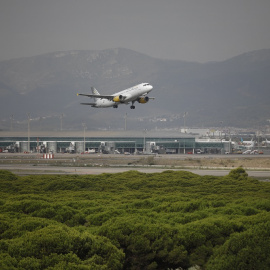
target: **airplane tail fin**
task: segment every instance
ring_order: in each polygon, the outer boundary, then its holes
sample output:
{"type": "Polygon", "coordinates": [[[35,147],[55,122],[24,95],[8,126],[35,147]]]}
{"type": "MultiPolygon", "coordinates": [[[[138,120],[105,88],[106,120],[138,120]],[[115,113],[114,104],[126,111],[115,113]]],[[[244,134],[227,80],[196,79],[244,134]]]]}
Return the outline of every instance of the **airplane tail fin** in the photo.
{"type": "MultiPolygon", "coordinates": [[[[92,94],[96,95],[100,95],[100,94],[97,90],[96,88],[92,87],[91,88],[92,94]]],[[[94,98],[95,103],[97,100],[97,98],[94,98]]]]}
{"type": "Polygon", "coordinates": [[[91,88],[92,94],[96,95],[100,95],[100,94],[97,90],[96,88],[92,87],[91,88]]]}

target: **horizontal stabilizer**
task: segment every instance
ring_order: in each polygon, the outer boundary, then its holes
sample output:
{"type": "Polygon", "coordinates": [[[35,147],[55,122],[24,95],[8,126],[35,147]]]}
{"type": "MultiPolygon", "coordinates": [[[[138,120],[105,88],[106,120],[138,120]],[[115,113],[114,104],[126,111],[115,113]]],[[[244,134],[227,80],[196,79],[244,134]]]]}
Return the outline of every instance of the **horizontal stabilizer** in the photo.
{"type": "Polygon", "coordinates": [[[97,104],[95,103],[79,103],[82,105],[89,105],[93,106],[97,104]]]}

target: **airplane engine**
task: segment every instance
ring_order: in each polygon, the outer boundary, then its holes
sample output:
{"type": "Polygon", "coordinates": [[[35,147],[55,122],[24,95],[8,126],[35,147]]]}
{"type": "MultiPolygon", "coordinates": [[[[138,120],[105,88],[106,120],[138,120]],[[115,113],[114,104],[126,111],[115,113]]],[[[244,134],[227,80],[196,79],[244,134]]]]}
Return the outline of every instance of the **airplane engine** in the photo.
{"type": "Polygon", "coordinates": [[[149,97],[147,96],[143,97],[139,97],[138,100],[139,103],[147,103],[149,101],[149,97]]]}
{"type": "Polygon", "coordinates": [[[114,102],[122,102],[124,98],[123,97],[122,95],[118,95],[120,96],[115,96],[113,99],[114,102]]]}

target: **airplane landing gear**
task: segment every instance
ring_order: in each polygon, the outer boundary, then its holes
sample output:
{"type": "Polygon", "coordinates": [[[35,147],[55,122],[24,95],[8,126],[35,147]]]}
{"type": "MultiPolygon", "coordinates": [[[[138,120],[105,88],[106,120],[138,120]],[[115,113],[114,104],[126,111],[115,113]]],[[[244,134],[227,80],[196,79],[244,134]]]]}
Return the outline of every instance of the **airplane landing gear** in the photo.
{"type": "Polygon", "coordinates": [[[118,108],[118,105],[113,105],[113,108],[118,108]]]}
{"type": "Polygon", "coordinates": [[[134,102],[136,101],[132,101],[132,105],[130,107],[131,109],[135,109],[134,102]]]}

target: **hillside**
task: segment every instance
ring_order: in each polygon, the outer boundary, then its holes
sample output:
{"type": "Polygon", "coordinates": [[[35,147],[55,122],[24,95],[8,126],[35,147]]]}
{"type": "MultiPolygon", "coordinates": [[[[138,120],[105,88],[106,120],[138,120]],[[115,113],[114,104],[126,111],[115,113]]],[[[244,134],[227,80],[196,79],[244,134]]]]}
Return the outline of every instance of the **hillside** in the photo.
{"type": "Polygon", "coordinates": [[[0,130],[6,130],[10,128],[10,115],[14,116],[14,129],[24,129],[27,122],[26,114],[30,112],[33,120],[30,125],[35,129],[48,129],[55,130],[59,129],[60,123],[59,117],[63,114],[64,129],[81,129],[81,123],[85,122],[91,129],[104,128],[120,128],[124,126],[123,115],[128,114],[130,128],[145,128],[183,126],[183,113],[188,111],[187,124],[201,126],[220,126],[221,121],[223,126],[256,127],[266,124],[270,114],[269,104],[270,96],[270,50],[262,50],[243,54],[223,62],[197,63],[157,59],[129,50],[120,48],[100,51],[78,51],[58,52],[31,57],[10,60],[0,62],[0,93],[1,103],[0,112],[2,120],[0,130]],[[90,87],[94,86],[103,94],[109,94],[124,89],[141,82],[149,82],[155,87],[150,95],[157,98],[147,104],[137,104],[136,110],[130,110],[128,106],[121,106],[117,110],[112,108],[104,109],[97,109],[86,106],[81,106],[79,102],[89,102],[88,98],[76,97],[76,92],[85,93],[90,92],[90,87]],[[166,122],[148,121],[157,117],[164,117],[169,118],[166,122]]]}

